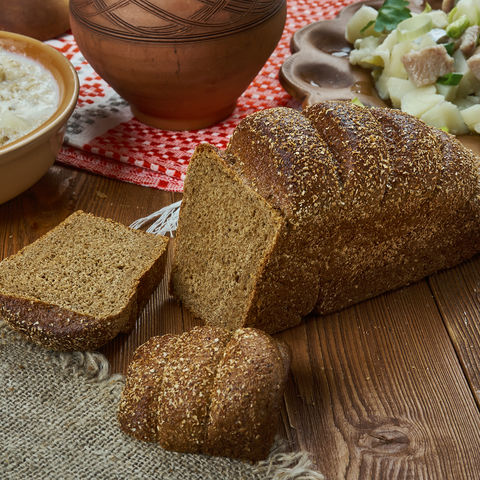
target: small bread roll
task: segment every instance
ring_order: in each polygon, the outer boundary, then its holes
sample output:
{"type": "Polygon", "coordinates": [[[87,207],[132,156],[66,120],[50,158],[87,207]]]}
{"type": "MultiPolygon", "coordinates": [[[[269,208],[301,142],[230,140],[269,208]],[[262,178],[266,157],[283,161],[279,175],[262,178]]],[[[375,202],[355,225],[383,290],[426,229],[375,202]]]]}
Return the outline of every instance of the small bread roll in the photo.
{"type": "Polygon", "coordinates": [[[260,330],[244,328],[231,332],[222,328],[206,326],[195,328],[179,336],[154,337],[138,348],[129,367],[125,386],[118,410],[118,420],[123,431],[139,440],[156,441],[167,450],[225,456],[253,461],[261,460],[267,456],[273,442],[290,361],[288,347],[260,330]]]}

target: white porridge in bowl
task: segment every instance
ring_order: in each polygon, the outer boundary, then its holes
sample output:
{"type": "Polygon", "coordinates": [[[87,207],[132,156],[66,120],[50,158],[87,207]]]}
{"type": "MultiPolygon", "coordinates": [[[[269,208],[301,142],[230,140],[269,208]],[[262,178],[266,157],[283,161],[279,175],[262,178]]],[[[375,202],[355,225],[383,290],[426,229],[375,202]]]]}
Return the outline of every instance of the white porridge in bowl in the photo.
{"type": "Polygon", "coordinates": [[[51,73],[38,63],[21,55],[0,48],[0,147],[5,145],[23,136],[36,128],[46,121],[55,111],[59,102],[58,86],[51,73]]]}

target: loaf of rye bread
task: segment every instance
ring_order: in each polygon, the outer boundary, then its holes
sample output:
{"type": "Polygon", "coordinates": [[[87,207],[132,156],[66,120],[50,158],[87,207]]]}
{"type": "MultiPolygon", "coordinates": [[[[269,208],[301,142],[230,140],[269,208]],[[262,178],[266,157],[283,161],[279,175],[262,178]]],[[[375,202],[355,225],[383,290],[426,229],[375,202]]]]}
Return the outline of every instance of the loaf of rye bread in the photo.
{"type": "Polygon", "coordinates": [[[479,159],[452,136],[397,110],[360,107],[347,101],[315,104],[301,113],[287,107],[258,112],[244,119],[235,130],[225,152],[204,144],[196,149],[188,169],[176,240],[176,250],[171,279],[172,292],[196,315],[210,324],[234,328],[251,325],[272,333],[293,326],[308,312],[329,313],[381,293],[416,281],[440,269],[452,266],[470,257],[480,249],[479,159]]]}
{"type": "Polygon", "coordinates": [[[271,448],[276,430],[284,388],[289,368],[289,355],[288,348],[265,333],[252,328],[240,329],[233,332],[218,327],[207,326],[195,328],[181,335],[167,335],[160,337],[153,337],[137,349],[129,366],[125,385],[118,410],[118,420],[123,431],[140,440],[159,442],[163,448],[181,452],[200,453],[238,458],[254,461],[265,458],[271,448]]]}
{"type": "Polygon", "coordinates": [[[128,332],[133,326],[139,314],[163,276],[168,239],[132,229],[108,219],[77,211],[49,232],[17,253],[0,262],[0,316],[13,328],[19,331],[33,341],[46,347],[58,350],[84,350],[96,348],[104,344],[121,332],[128,332]]]}

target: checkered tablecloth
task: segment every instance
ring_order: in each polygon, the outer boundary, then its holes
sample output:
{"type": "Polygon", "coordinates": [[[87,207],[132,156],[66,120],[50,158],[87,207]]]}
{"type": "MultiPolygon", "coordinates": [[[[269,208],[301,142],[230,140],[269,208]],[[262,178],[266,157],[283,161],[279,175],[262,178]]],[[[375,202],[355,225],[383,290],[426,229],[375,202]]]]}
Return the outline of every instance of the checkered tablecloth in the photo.
{"type": "Polygon", "coordinates": [[[285,58],[290,54],[289,45],[291,37],[296,30],[315,21],[332,17],[353,0],[287,0],[287,19],[281,41],[265,65],[238,101],[236,109],[229,118],[211,127],[201,130],[181,132],[166,131],[147,126],[134,118],[127,103],[104,81],[94,72],[77,47],[74,37],[70,34],[48,42],[63,53],[75,65],[80,81],[80,92],[77,106],[68,124],[64,146],[56,159],[60,162],[106,176],[146,186],[172,191],[181,191],[188,162],[197,144],[203,142],[208,142],[220,148],[225,148],[232,131],[243,117],[258,110],[272,107],[289,105],[292,100],[279,83],[278,72],[285,58]]]}

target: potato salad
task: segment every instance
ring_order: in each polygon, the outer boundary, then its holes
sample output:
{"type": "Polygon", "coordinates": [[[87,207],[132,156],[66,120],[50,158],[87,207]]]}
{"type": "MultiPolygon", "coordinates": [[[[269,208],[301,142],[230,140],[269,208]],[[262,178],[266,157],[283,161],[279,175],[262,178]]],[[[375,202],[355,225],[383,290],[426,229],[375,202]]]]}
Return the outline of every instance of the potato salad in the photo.
{"type": "Polygon", "coordinates": [[[413,13],[407,8],[408,2],[404,0],[387,0],[379,10],[363,5],[352,17],[346,27],[346,39],[355,46],[349,57],[351,63],[371,70],[378,94],[384,100],[389,100],[393,106],[413,115],[429,124],[454,134],[480,133],[480,49],[478,45],[480,33],[480,0],[460,0],[456,3],[445,0],[441,10],[433,10],[428,7],[421,13],[413,13]]]}

